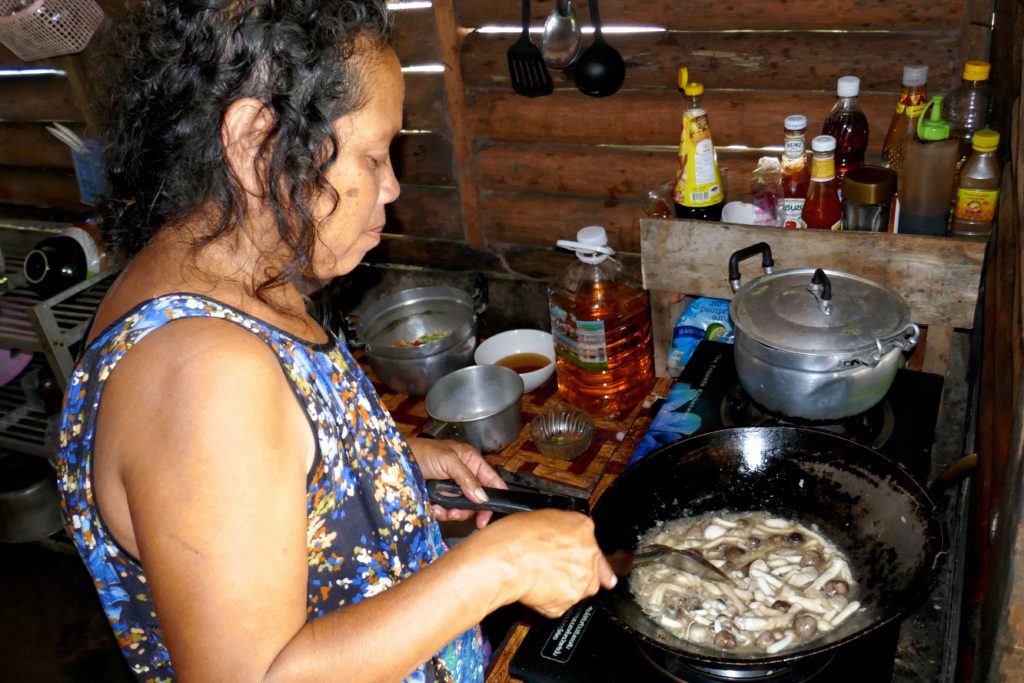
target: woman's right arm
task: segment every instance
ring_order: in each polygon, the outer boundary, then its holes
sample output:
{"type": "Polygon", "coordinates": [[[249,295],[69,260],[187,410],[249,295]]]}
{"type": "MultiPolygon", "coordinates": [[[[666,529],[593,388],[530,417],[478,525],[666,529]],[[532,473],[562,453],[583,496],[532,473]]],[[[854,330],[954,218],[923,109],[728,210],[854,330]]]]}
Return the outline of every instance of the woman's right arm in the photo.
{"type": "Polygon", "coordinates": [[[397,681],[495,608],[519,600],[551,617],[615,579],[595,542],[591,520],[579,514],[548,511],[511,516],[476,533],[427,568],[375,596],[307,622],[308,563],[305,480],[314,435],[272,352],[250,333],[214,321],[184,321],[165,327],[125,357],[108,384],[101,416],[103,452],[118,454],[118,474],[130,514],[129,546],[138,548],[175,670],[181,680],[337,679],[367,681],[397,681]]]}

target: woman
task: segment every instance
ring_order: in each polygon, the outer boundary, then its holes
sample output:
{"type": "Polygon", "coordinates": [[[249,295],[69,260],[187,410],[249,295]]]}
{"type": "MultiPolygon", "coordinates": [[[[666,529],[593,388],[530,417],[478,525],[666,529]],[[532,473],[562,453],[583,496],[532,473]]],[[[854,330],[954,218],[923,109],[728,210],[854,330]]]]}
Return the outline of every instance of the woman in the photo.
{"type": "Polygon", "coordinates": [[[382,1],[236,2],[144,2],[120,26],[122,71],[112,90],[112,141],[107,153],[113,191],[135,201],[101,221],[107,241],[133,257],[102,303],[82,360],[68,385],[59,456],[60,482],[70,532],[95,580],[103,605],[129,663],[141,679],[226,680],[471,681],[483,678],[479,619],[501,605],[519,601],[550,617],[615,580],[585,516],[549,511],[510,516],[480,530],[446,554],[424,490],[424,478],[454,478],[472,500],[483,500],[482,486],[501,486],[501,480],[473,448],[453,442],[405,441],[352,357],[307,314],[301,293],[308,282],[324,282],[351,271],[380,239],[385,206],[399,196],[388,147],[400,128],[403,87],[398,61],[387,43],[391,22],[382,1]]]}

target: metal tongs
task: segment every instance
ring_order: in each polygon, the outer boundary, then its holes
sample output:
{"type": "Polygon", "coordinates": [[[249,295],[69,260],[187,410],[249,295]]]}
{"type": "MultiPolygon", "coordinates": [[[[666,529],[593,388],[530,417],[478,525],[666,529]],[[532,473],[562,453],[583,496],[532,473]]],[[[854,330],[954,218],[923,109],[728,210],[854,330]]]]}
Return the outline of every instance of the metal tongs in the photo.
{"type": "Polygon", "coordinates": [[[688,573],[705,580],[723,583],[734,584],[731,578],[695,551],[675,548],[660,544],[653,544],[639,549],[634,552],[619,551],[606,556],[617,576],[627,576],[635,566],[655,562],[661,562],[674,569],[688,573]]]}

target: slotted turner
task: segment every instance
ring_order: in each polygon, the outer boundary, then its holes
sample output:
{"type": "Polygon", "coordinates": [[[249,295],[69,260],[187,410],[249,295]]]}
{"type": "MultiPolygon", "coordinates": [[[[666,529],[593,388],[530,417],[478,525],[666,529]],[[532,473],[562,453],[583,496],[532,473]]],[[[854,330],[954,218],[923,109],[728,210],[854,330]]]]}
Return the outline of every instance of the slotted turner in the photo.
{"type": "Polygon", "coordinates": [[[539,47],[533,44],[529,35],[530,17],[530,0],[522,0],[522,19],[523,29],[519,39],[508,49],[507,55],[511,82],[514,91],[518,94],[529,97],[548,95],[553,92],[553,83],[539,47]]]}

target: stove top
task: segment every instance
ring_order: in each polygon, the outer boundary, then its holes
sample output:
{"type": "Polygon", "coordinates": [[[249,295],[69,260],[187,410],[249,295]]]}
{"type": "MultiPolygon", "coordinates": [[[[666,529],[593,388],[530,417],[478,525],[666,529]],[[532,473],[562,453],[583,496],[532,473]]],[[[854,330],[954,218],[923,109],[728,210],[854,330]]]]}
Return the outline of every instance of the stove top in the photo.
{"type": "Polygon", "coordinates": [[[921,483],[926,483],[931,473],[931,451],[942,394],[943,378],[939,375],[903,369],[898,370],[891,388],[882,401],[860,415],[834,422],[804,422],[772,414],[755,403],[743,390],[735,370],[732,345],[702,340],[674,384],[629,462],[633,464],[660,446],[683,437],[727,427],[742,426],[797,426],[833,433],[855,441],[875,450],[907,468],[921,483]]]}
{"type": "Polygon", "coordinates": [[[891,625],[837,650],[835,654],[805,664],[802,668],[753,673],[713,671],[685,667],[677,662],[668,664],[658,651],[642,649],[603,612],[593,599],[578,604],[557,620],[536,619],[509,665],[509,674],[530,683],[646,683],[678,681],[684,683],[778,683],[798,681],[802,683],[873,683],[891,680],[893,671],[899,625],[891,625]]]}
{"type": "MultiPolygon", "coordinates": [[[[900,369],[885,399],[867,412],[838,422],[799,423],[769,413],[752,401],[741,388],[734,366],[732,345],[702,340],[668,394],[631,459],[629,466],[664,444],[691,435],[731,426],[800,426],[841,435],[882,453],[903,466],[922,483],[927,483],[931,468],[931,450],[943,387],[942,376],[900,369]]],[[[832,658],[816,659],[807,668],[749,673],[684,668],[675,659],[662,657],[660,651],[643,649],[605,614],[597,603],[590,599],[573,608],[559,620],[536,620],[510,664],[510,673],[529,683],[584,682],[682,681],[686,683],[718,683],[731,681],[840,683],[892,681],[899,626],[898,622],[836,650],[832,658]]]]}

